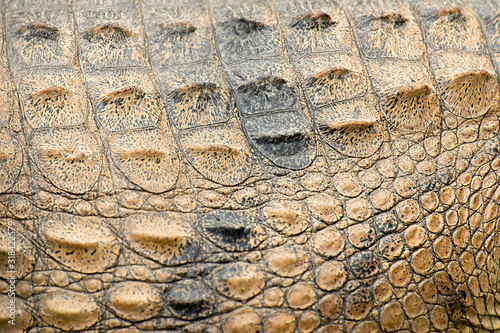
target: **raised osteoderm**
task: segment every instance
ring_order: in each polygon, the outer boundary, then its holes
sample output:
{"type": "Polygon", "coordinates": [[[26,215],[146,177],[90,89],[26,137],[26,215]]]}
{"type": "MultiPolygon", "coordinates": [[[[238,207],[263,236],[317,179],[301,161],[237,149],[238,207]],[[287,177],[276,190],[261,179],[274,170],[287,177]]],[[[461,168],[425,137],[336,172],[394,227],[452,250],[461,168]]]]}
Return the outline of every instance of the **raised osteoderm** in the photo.
{"type": "Polygon", "coordinates": [[[473,333],[500,332],[500,97],[498,76],[500,72],[500,0],[15,0],[0,2],[0,332],[203,332],[328,333],[425,332],[473,333]]]}

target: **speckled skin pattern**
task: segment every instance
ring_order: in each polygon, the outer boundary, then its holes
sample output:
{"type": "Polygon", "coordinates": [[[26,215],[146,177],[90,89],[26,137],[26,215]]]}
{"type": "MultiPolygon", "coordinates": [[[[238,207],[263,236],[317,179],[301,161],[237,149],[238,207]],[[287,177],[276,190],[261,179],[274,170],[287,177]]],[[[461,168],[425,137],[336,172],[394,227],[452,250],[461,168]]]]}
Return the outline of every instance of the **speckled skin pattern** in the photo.
{"type": "Polygon", "coordinates": [[[269,333],[500,332],[500,141],[499,136],[500,0],[378,0],[0,0],[0,331],[40,333],[78,332],[264,332],[269,333]],[[16,326],[8,324],[8,226],[14,224],[16,233],[16,326]]]}

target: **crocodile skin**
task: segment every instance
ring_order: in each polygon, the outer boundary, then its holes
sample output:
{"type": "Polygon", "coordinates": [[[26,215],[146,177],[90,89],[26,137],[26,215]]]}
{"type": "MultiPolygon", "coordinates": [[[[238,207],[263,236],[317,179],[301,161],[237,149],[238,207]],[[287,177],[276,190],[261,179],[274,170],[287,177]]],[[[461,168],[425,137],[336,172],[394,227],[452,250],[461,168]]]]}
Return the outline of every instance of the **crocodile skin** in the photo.
{"type": "Polygon", "coordinates": [[[500,332],[500,161],[499,122],[500,0],[449,1],[445,0],[197,0],[4,0],[0,6],[0,331],[11,332],[234,332],[354,332],[500,332]],[[15,317],[10,318],[9,305],[15,303],[15,317]],[[9,247],[15,234],[15,249],[9,247]]]}

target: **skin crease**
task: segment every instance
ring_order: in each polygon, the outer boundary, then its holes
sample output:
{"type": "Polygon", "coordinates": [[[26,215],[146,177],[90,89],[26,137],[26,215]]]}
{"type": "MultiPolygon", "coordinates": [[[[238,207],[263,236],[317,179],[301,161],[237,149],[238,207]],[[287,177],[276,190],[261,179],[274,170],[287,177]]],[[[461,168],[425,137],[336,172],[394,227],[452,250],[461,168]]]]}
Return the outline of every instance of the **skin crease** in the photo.
{"type": "Polygon", "coordinates": [[[151,0],[0,1],[0,332],[120,331],[211,332],[500,332],[500,167],[499,116],[500,2],[490,1],[365,0],[167,1],[151,0]],[[8,305],[15,303],[15,317],[11,319],[8,305]]]}

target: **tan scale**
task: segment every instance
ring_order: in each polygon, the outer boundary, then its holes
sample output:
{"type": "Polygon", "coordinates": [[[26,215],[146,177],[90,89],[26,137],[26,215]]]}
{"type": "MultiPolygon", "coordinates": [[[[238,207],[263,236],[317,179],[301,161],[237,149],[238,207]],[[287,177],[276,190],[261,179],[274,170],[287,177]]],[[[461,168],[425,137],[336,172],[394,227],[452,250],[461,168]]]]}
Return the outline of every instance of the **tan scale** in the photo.
{"type": "MultiPolygon", "coordinates": [[[[0,330],[8,326],[8,332],[94,331],[285,332],[353,333],[396,332],[495,332],[500,329],[498,291],[499,139],[497,71],[500,57],[500,4],[495,0],[390,0],[370,1],[284,0],[180,1],[140,0],[22,0],[0,4],[0,64],[0,211],[3,229],[2,266],[8,261],[6,223],[16,222],[17,315],[14,329],[5,310],[0,317],[0,330]]],[[[0,307],[5,308],[9,287],[7,265],[2,268],[0,307]]]]}
{"type": "Polygon", "coordinates": [[[100,272],[114,266],[120,253],[121,246],[110,229],[106,224],[96,217],[80,217],[67,214],[52,214],[38,223],[39,233],[48,254],[54,259],[64,265],[76,271],[84,273],[93,273],[100,272]]]}
{"type": "Polygon", "coordinates": [[[128,6],[119,11],[108,8],[94,8],[90,7],[83,8],[75,12],[76,23],[77,27],[77,41],[79,49],[80,61],[85,71],[91,71],[100,69],[104,67],[118,67],[141,66],[145,61],[143,33],[140,23],[139,10],[136,6],[128,6]]]}
{"type": "Polygon", "coordinates": [[[107,291],[111,311],[115,312],[120,317],[133,322],[146,320],[158,316],[161,310],[163,301],[162,302],[160,290],[146,283],[140,282],[123,282],[115,285],[107,291]]]}
{"type": "Polygon", "coordinates": [[[18,86],[20,100],[22,109],[28,124],[33,129],[63,126],[75,126],[85,124],[90,112],[90,108],[85,91],[85,82],[78,72],[70,68],[63,68],[56,68],[30,69],[18,72],[15,80],[18,86]]]}
{"type": "Polygon", "coordinates": [[[148,214],[140,213],[130,216],[122,220],[117,225],[125,237],[131,248],[144,256],[167,265],[176,265],[189,262],[196,261],[203,245],[200,239],[200,235],[196,232],[189,222],[191,219],[183,214],[170,212],[148,214]]]}
{"type": "Polygon", "coordinates": [[[41,10],[37,10],[33,7],[27,7],[20,11],[11,13],[7,16],[6,23],[8,28],[6,32],[10,41],[9,50],[9,61],[16,70],[41,66],[65,66],[72,65],[76,56],[75,42],[74,37],[74,22],[72,13],[66,7],[54,8],[48,8],[46,7],[41,10]]]}

